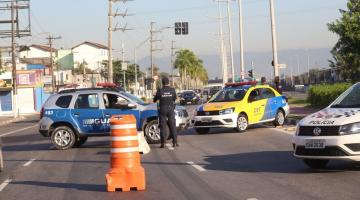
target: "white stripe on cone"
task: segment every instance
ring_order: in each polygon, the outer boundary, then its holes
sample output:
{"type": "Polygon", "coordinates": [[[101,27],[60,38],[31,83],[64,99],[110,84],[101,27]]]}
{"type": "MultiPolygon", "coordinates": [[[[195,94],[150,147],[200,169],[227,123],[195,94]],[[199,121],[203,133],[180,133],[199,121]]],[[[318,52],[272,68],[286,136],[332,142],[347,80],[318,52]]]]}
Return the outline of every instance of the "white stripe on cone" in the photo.
{"type": "Polygon", "coordinates": [[[139,152],[139,147],[131,147],[127,148],[113,148],[111,149],[111,153],[128,153],[135,152],[139,152]]]}
{"type": "Polygon", "coordinates": [[[131,129],[135,128],[136,130],[136,127],[137,129],[136,124],[126,124],[124,125],[111,125],[111,129],[131,129]]]}
{"type": "Polygon", "coordinates": [[[111,136],[111,141],[129,141],[138,140],[138,136],[113,136],[112,138],[111,136]]]}

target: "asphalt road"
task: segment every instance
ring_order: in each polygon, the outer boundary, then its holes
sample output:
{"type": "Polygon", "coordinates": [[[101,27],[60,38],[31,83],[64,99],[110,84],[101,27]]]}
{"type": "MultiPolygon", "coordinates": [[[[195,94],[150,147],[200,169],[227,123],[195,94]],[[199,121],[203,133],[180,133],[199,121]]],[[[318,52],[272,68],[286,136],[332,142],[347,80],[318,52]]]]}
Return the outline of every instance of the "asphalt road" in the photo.
{"type": "Polygon", "coordinates": [[[182,132],[179,137],[180,147],[174,150],[170,148],[162,149],[153,144],[151,153],[142,156],[142,165],[145,169],[147,186],[145,191],[118,192],[112,193],[106,192],[105,175],[109,169],[109,137],[103,137],[91,138],[83,147],[62,151],[54,150],[48,139],[43,137],[37,132],[36,119],[29,120],[0,127],[0,136],[2,135],[5,164],[5,171],[0,174],[0,200],[22,200],[93,199],[130,199],[134,200],[147,199],[214,199],[269,200],[289,199],[293,200],[320,199],[359,199],[360,171],[356,163],[338,162],[332,162],[326,170],[318,171],[309,169],[299,160],[292,156],[291,135],[274,128],[255,127],[250,129],[245,133],[238,133],[232,130],[216,130],[206,135],[197,135],[192,129],[182,132]]]}

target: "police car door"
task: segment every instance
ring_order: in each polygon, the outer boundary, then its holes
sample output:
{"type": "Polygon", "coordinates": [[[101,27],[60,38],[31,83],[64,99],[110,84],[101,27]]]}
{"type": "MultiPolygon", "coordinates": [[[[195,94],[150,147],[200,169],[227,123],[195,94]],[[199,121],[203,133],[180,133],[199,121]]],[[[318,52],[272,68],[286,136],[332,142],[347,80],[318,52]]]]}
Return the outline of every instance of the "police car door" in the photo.
{"type": "MultiPolygon", "coordinates": [[[[139,108],[134,108],[128,107],[129,103],[133,103],[131,102],[120,95],[113,94],[109,93],[103,93],[103,97],[102,98],[104,102],[105,110],[104,108],[104,113],[105,119],[110,119],[112,115],[125,115],[127,114],[134,115],[137,121],[138,126],[139,128],[140,120],[140,113],[139,108]]],[[[105,126],[105,130],[106,132],[110,132],[110,124],[106,124],[105,126]]],[[[137,104],[132,104],[135,105],[137,104]]]]}
{"type": "Polygon", "coordinates": [[[88,94],[79,94],[75,103],[74,108],[71,113],[74,119],[76,120],[79,127],[83,133],[88,133],[92,134],[97,133],[102,133],[103,135],[104,129],[104,119],[102,110],[99,107],[99,98],[97,93],[92,93],[88,94]]]}
{"type": "Polygon", "coordinates": [[[279,101],[275,94],[271,89],[267,88],[262,88],[261,91],[262,99],[266,100],[265,110],[265,114],[263,118],[263,120],[271,119],[275,118],[275,116],[277,109],[278,105],[277,104],[277,100],[279,101]]]}
{"type": "Polygon", "coordinates": [[[258,89],[255,89],[251,91],[249,96],[248,98],[248,102],[249,106],[248,107],[249,111],[248,112],[249,122],[250,124],[255,123],[262,121],[265,114],[265,108],[266,100],[262,98],[261,93],[262,92],[258,89]]]}

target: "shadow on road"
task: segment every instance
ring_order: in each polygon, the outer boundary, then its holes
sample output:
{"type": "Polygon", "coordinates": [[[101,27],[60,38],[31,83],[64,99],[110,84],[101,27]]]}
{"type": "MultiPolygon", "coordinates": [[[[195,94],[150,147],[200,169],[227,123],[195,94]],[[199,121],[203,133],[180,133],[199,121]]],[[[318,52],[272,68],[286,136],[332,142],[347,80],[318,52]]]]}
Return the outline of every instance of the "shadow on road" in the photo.
{"type": "Polygon", "coordinates": [[[105,192],[106,192],[106,186],[104,185],[85,184],[73,183],[58,183],[50,182],[32,181],[15,181],[10,184],[23,185],[37,186],[53,188],[70,189],[74,189],[86,191],[105,192]]]}
{"type": "Polygon", "coordinates": [[[209,164],[204,164],[204,168],[208,170],[228,171],[239,172],[254,172],[287,173],[326,173],[347,171],[351,170],[358,171],[360,170],[360,168],[348,162],[336,161],[331,164],[328,168],[321,170],[313,170],[307,167],[301,160],[296,158],[292,155],[293,151],[262,151],[258,152],[254,152],[234,154],[227,155],[211,156],[207,157],[203,160],[209,164]]]}
{"type": "Polygon", "coordinates": [[[4,146],[3,149],[4,152],[11,151],[42,151],[51,150],[52,145],[47,143],[42,143],[44,144],[30,144],[14,145],[4,146]]]}

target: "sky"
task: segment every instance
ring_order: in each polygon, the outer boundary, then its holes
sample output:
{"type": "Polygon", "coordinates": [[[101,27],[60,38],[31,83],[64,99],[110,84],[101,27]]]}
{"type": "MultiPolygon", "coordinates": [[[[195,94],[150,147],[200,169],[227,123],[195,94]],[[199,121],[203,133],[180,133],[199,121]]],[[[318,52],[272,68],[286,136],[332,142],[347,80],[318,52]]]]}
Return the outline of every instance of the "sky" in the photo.
{"type": "MultiPolygon", "coordinates": [[[[113,43],[115,57],[120,57],[121,42],[125,47],[125,56],[127,60],[133,60],[134,48],[150,36],[150,22],[156,22],[155,29],[173,26],[177,21],[189,22],[189,35],[174,36],[174,29],[166,29],[155,35],[155,39],[162,40],[153,46],[162,51],[154,52],[154,56],[160,59],[169,57],[171,53],[171,40],[176,41],[175,46],[179,48],[187,48],[192,50],[199,56],[219,55],[219,20],[218,3],[213,0],[135,0],[124,3],[120,2],[114,3],[113,11],[126,12],[132,16],[114,18],[113,26],[123,27],[126,23],[128,28],[133,29],[124,32],[118,31],[113,34],[113,43]]],[[[107,45],[108,9],[108,0],[31,0],[31,22],[32,36],[20,39],[18,43],[23,45],[38,44],[47,44],[45,32],[49,32],[55,36],[62,36],[61,40],[56,40],[55,47],[60,48],[70,48],[84,41],[92,41],[107,45]]],[[[339,10],[346,8],[346,0],[274,0],[275,6],[276,25],[279,51],[290,50],[305,50],[323,48],[331,48],[337,40],[337,36],[328,31],[326,24],[340,17],[339,10]]],[[[271,52],[271,41],[269,0],[243,0],[243,16],[244,48],[245,52],[271,52]]],[[[239,52],[238,4],[236,0],[231,2],[231,13],[233,42],[234,54],[239,52]]],[[[145,43],[137,49],[138,59],[145,63],[149,53],[149,43],[145,43]]],[[[223,22],[226,44],[228,48],[228,28],[226,18],[223,22]]],[[[206,66],[213,76],[219,72],[214,69],[218,64],[206,66]]],[[[226,3],[221,3],[222,16],[227,17],[226,3]]],[[[0,45],[6,45],[7,41],[2,38],[0,45]]],[[[167,66],[159,66],[163,69],[170,68],[167,66]]],[[[247,64],[250,58],[246,58],[247,64]]]]}

